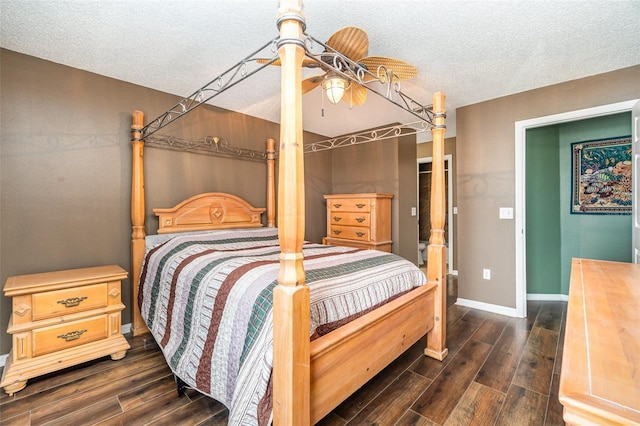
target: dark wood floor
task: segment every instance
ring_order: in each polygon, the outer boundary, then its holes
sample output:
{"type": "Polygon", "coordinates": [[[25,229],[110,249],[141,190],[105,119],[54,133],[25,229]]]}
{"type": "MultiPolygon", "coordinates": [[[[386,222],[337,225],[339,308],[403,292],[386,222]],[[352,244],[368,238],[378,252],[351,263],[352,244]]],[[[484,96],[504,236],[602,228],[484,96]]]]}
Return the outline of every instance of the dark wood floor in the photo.
{"type": "MultiPolygon", "coordinates": [[[[449,355],[442,363],[422,356],[423,341],[415,345],[320,422],[322,426],[352,425],[562,425],[562,408],[557,398],[566,308],[566,302],[529,302],[527,319],[511,318],[450,304],[447,313],[447,326],[449,355]]],[[[181,397],[177,396],[172,376],[156,344],[146,336],[130,338],[131,348],[124,360],[113,361],[108,357],[31,380],[25,389],[10,397],[3,393],[0,397],[0,425],[66,425],[226,425],[227,413],[222,405],[191,390],[181,397]]],[[[458,284],[454,279],[449,282],[449,299],[454,302],[458,284]]]]}

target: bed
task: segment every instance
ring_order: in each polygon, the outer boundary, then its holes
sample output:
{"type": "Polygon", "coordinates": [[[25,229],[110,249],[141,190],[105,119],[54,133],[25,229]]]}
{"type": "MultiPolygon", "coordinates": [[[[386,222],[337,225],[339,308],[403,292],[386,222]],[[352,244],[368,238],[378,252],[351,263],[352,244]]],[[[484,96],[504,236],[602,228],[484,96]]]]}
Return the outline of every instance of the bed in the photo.
{"type": "MultiPolygon", "coordinates": [[[[431,127],[433,138],[432,230],[428,253],[426,281],[401,289],[382,305],[376,302],[353,320],[322,333],[315,333],[316,320],[309,315],[319,297],[309,289],[318,283],[314,275],[313,259],[324,253],[381,260],[386,254],[305,243],[304,179],[302,129],[300,69],[305,52],[302,36],[304,24],[301,2],[294,0],[281,0],[278,19],[280,34],[278,53],[282,69],[281,131],[278,146],[278,188],[276,221],[275,160],[274,140],[267,141],[267,205],[265,209],[254,207],[236,195],[217,193],[198,194],[171,208],[154,210],[159,217],[158,238],[147,247],[144,222],[145,216],[143,159],[144,155],[144,114],[139,111],[134,112],[132,130],[133,159],[132,182],[132,276],[143,279],[132,279],[134,302],[140,300],[141,309],[135,303],[133,309],[133,335],[161,330],[157,323],[172,321],[161,315],[157,317],[149,314],[149,304],[171,299],[158,288],[145,302],[146,278],[153,261],[146,257],[151,248],[193,244],[193,238],[209,241],[221,235],[224,240],[234,240],[229,233],[256,232],[270,243],[249,250],[266,250],[261,261],[269,265],[268,280],[272,297],[272,335],[263,337],[273,352],[267,356],[272,393],[260,391],[250,404],[265,408],[254,400],[269,398],[269,414],[260,418],[271,418],[276,425],[298,425],[315,423],[426,334],[425,355],[441,360],[446,356],[446,248],[444,242],[444,173],[443,162],[444,128],[444,94],[436,93],[433,97],[433,120],[431,127]],[[260,216],[266,211],[267,228],[263,228],[260,216]]],[[[175,353],[177,334],[160,337],[160,342],[166,342],[165,353],[175,353]]],[[[193,366],[183,369],[168,359],[169,366],[187,376],[197,376],[193,366]]],[[[407,265],[393,256],[383,261],[407,265]]],[[[323,281],[328,284],[340,280],[333,275],[323,281]]],[[[216,241],[214,247],[196,249],[214,252],[219,248],[216,241]]],[[[227,375],[227,371],[221,369],[209,375],[227,375]]],[[[208,311],[209,318],[225,316],[208,311]]],[[[413,279],[425,281],[418,273],[413,279]]],[[[185,297],[186,291],[175,292],[185,297]]],[[[193,298],[200,304],[205,299],[193,298]]],[[[202,342],[200,348],[212,343],[202,342]]]]}

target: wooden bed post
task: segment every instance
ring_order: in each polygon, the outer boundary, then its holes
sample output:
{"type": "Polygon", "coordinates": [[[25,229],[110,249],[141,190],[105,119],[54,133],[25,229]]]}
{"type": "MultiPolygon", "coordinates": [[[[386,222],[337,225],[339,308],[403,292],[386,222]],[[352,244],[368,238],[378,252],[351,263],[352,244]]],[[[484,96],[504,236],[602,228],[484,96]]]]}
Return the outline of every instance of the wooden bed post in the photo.
{"type": "Polygon", "coordinates": [[[266,148],[267,159],[267,227],[276,227],[275,214],[275,140],[270,138],[267,141],[267,150],[266,148]]]}
{"type": "Polygon", "coordinates": [[[273,423],[279,426],[302,426],[310,424],[310,367],[309,336],[310,324],[309,289],[305,284],[302,249],[305,231],[305,197],[304,184],[302,114],[302,63],[305,53],[303,41],[304,21],[302,13],[302,0],[280,0],[277,20],[280,31],[278,51],[281,62],[281,124],[279,158],[278,201],[278,229],[281,252],[278,284],[274,290],[273,397],[273,423]]]}
{"type": "Polygon", "coordinates": [[[433,96],[434,127],[432,128],[433,142],[433,152],[431,195],[431,231],[427,253],[427,278],[429,283],[435,283],[437,287],[434,303],[434,328],[427,334],[427,347],[424,355],[440,360],[444,359],[448,352],[446,346],[446,296],[447,292],[446,265],[446,250],[444,234],[445,215],[446,211],[444,176],[444,144],[445,124],[444,93],[436,92],[433,96]]]}
{"type": "Polygon", "coordinates": [[[141,129],[143,128],[144,116],[143,112],[134,110],[132,120],[132,149],[133,153],[132,162],[132,183],[131,206],[132,234],[132,269],[130,277],[132,284],[133,293],[132,298],[132,334],[136,336],[149,332],[140,313],[138,305],[138,294],[139,278],[145,251],[145,228],[144,224],[145,218],[144,185],[143,160],[143,155],[144,143],[141,139],[141,129]]]}

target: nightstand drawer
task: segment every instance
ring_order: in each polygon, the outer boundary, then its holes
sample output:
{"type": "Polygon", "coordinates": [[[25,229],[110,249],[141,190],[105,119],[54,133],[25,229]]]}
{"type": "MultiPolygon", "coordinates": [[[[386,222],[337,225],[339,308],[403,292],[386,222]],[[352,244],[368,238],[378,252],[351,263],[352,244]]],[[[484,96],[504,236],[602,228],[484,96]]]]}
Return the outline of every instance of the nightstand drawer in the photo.
{"type": "Polygon", "coordinates": [[[362,228],[346,226],[332,225],[331,230],[330,237],[334,238],[354,240],[357,241],[369,241],[370,237],[369,228],[362,228]]]}
{"type": "Polygon", "coordinates": [[[327,201],[329,208],[333,211],[339,211],[362,212],[369,212],[371,208],[371,200],[367,198],[346,198],[342,199],[336,198],[327,201]]]}
{"type": "Polygon", "coordinates": [[[108,303],[107,293],[108,287],[107,283],[91,285],[33,294],[32,299],[33,307],[32,320],[34,321],[99,308],[106,307],[108,303]]]}
{"type": "Polygon", "coordinates": [[[333,212],[331,215],[331,224],[334,225],[353,226],[357,226],[370,227],[370,214],[367,212],[358,213],[360,212],[333,212]]]}
{"type": "Polygon", "coordinates": [[[101,315],[96,317],[43,328],[32,331],[33,335],[33,356],[37,356],[77,346],[99,340],[107,338],[108,330],[107,315],[101,315]]]}

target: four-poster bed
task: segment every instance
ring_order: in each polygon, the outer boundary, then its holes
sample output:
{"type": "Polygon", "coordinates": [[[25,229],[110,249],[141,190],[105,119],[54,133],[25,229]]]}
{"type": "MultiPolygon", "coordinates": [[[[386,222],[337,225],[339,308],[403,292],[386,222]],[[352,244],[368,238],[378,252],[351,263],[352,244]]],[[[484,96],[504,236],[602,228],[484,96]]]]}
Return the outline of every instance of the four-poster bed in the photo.
{"type": "MultiPolygon", "coordinates": [[[[277,231],[278,259],[277,285],[273,287],[273,370],[271,377],[273,384],[273,422],[277,425],[303,425],[318,421],[419,339],[427,333],[425,355],[441,360],[446,356],[446,297],[444,225],[444,180],[443,157],[444,133],[444,94],[435,93],[429,124],[433,135],[432,231],[428,253],[427,282],[395,296],[387,303],[372,309],[350,322],[311,341],[311,296],[304,267],[313,268],[303,254],[305,227],[304,156],[301,104],[301,66],[305,53],[303,20],[300,0],[282,0],[278,20],[280,35],[277,45],[281,68],[281,129],[278,153],[277,231]]],[[[260,228],[260,210],[230,194],[210,193],[192,197],[172,209],[154,210],[160,217],[159,234],[198,230],[241,228],[260,228]]],[[[139,306],[139,287],[144,284],[140,276],[146,274],[150,262],[145,242],[144,219],[145,215],[143,162],[144,140],[148,134],[141,111],[133,114],[132,232],[133,334],[138,335],[148,331],[139,306]]],[[[275,148],[273,140],[269,140],[267,151],[268,176],[267,195],[267,224],[269,228],[275,226],[275,148]]],[[[152,123],[171,122],[175,117],[167,114],[152,123]]],[[[321,246],[305,250],[322,250],[321,246]]]]}

